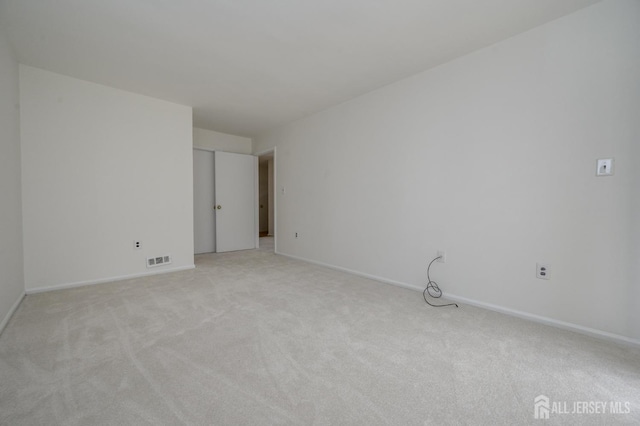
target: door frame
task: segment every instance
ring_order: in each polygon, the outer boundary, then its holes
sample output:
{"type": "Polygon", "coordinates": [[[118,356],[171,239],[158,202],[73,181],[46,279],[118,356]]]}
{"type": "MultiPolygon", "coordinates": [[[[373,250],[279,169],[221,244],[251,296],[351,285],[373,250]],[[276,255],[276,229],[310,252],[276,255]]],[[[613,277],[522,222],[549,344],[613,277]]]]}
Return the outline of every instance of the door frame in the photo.
{"type": "MultiPolygon", "coordinates": [[[[256,163],[256,195],[255,193],[256,201],[256,205],[259,206],[259,158],[264,155],[273,154],[273,221],[274,253],[278,254],[277,237],[277,197],[278,193],[277,188],[277,147],[274,147],[254,154],[258,160],[256,163]]],[[[259,209],[256,209],[256,247],[259,247],[259,209]]]]}

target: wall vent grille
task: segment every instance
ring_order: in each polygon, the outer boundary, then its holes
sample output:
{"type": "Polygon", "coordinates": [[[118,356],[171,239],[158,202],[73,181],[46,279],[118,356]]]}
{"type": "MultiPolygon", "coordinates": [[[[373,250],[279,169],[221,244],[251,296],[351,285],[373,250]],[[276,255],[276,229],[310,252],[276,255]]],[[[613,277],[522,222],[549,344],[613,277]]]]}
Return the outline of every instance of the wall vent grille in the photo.
{"type": "Polygon", "coordinates": [[[147,258],[147,266],[148,268],[161,266],[168,264],[170,264],[172,260],[170,255],[162,255],[164,256],[160,256],[147,258]]]}

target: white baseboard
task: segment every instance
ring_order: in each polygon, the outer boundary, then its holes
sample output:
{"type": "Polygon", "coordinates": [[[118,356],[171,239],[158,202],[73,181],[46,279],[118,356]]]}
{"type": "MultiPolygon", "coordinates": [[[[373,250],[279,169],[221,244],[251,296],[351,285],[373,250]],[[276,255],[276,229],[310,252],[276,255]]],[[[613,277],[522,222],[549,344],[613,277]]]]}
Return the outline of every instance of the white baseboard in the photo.
{"type": "Polygon", "coordinates": [[[26,290],[26,294],[33,294],[57,290],[72,288],[90,285],[126,280],[148,276],[153,275],[162,274],[181,271],[185,270],[194,269],[196,265],[188,265],[186,266],[150,271],[142,273],[127,275],[103,278],[94,280],[81,281],[45,287],[40,287],[28,289],[26,290]]]}
{"type": "MultiPolygon", "coordinates": [[[[474,300],[446,293],[443,293],[443,297],[449,300],[482,308],[512,316],[555,327],[606,340],[627,346],[640,347],[640,340],[633,339],[628,337],[575,324],[508,308],[501,306],[474,300]]],[[[329,268],[378,281],[384,283],[404,288],[422,292],[424,287],[417,286],[345,268],[305,258],[283,253],[276,252],[276,254],[329,268]]]]}
{"type": "Polygon", "coordinates": [[[446,293],[442,296],[449,300],[478,307],[531,321],[555,327],[606,340],[611,341],[628,346],[640,347],[640,340],[633,339],[628,337],[567,322],[533,314],[496,305],[462,297],[446,293]]]}
{"type": "Polygon", "coordinates": [[[422,292],[424,288],[417,286],[373,275],[350,269],[330,264],[309,259],[279,252],[274,252],[277,254],[286,257],[329,268],[331,269],[340,271],[367,278],[383,283],[405,288],[413,290],[422,292]]]}
{"type": "Polygon", "coordinates": [[[24,298],[26,294],[24,291],[16,301],[9,311],[5,316],[0,324],[0,336],[4,330],[6,326],[9,322],[11,318],[21,303],[24,298]]]}

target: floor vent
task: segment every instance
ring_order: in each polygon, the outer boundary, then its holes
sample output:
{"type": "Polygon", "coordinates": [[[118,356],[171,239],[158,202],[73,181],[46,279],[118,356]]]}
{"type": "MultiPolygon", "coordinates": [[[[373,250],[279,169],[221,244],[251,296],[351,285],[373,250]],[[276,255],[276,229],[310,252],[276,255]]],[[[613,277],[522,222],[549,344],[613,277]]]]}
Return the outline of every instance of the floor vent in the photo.
{"type": "Polygon", "coordinates": [[[147,258],[147,267],[155,267],[160,266],[171,263],[171,256],[169,255],[165,255],[163,256],[162,256],[147,258]]]}

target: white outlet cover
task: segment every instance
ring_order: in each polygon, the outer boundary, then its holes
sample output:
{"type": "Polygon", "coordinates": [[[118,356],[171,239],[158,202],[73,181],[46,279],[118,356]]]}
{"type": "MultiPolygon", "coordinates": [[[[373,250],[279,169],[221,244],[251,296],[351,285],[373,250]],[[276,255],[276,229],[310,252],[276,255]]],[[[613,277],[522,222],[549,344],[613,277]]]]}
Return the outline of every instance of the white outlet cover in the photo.
{"type": "Polygon", "coordinates": [[[536,263],[536,278],[540,279],[549,280],[550,278],[550,268],[549,264],[536,263]]]}
{"type": "Polygon", "coordinates": [[[609,176],[613,175],[613,169],[614,165],[613,162],[613,158],[609,158],[607,159],[598,159],[597,162],[597,167],[596,176],[609,176]]]}

